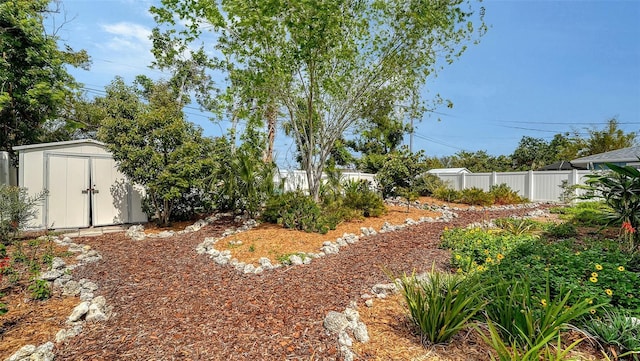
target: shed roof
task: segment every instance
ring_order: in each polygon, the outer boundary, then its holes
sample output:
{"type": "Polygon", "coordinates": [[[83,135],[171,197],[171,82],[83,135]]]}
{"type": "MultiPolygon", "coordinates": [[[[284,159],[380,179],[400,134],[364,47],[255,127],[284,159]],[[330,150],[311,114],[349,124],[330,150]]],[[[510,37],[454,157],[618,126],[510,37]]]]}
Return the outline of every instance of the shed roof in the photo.
{"type": "Polygon", "coordinates": [[[428,170],[427,173],[436,174],[455,174],[468,173],[472,173],[466,168],[433,168],[435,169],[428,170]]]}
{"type": "Polygon", "coordinates": [[[572,164],[576,164],[603,163],[637,162],[640,155],[640,146],[633,146],[635,147],[630,147],[602,153],[576,159],[571,161],[572,164]]]}
{"type": "Polygon", "coordinates": [[[58,142],[44,143],[25,145],[12,147],[15,151],[26,150],[41,149],[54,148],[58,148],[67,146],[71,145],[86,144],[92,144],[97,145],[103,147],[106,145],[105,144],[96,140],[92,139],[82,139],[78,140],[64,141],[58,142]]]}

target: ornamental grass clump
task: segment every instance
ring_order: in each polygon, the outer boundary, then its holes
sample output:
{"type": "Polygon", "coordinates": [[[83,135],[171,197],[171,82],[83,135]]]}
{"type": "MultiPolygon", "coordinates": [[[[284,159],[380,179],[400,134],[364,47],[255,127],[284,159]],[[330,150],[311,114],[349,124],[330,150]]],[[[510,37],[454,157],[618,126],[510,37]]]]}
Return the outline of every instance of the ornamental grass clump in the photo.
{"type": "Polygon", "coordinates": [[[556,338],[561,330],[571,322],[597,308],[603,305],[594,305],[592,299],[584,299],[571,304],[571,291],[562,291],[554,296],[550,290],[548,280],[545,292],[541,294],[535,294],[528,279],[520,281],[504,278],[499,275],[492,279],[485,279],[484,283],[496,285],[487,289],[483,296],[487,304],[484,309],[486,319],[496,324],[501,338],[508,344],[516,344],[520,347],[530,349],[541,343],[546,343],[556,338]]]}
{"type": "Polygon", "coordinates": [[[479,284],[474,279],[465,277],[461,275],[441,273],[432,268],[425,279],[419,279],[413,274],[409,276],[405,275],[400,278],[401,289],[409,310],[409,317],[419,331],[423,344],[428,345],[446,343],[468,323],[484,305],[479,296],[482,290],[479,284]]]}

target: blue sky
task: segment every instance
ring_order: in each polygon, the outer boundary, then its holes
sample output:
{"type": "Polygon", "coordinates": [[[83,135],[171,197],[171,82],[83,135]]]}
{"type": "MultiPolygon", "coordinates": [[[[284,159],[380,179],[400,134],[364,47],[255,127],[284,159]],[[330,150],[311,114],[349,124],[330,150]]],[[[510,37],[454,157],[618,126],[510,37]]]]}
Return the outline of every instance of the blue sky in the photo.
{"type": "MultiPolygon", "coordinates": [[[[456,63],[444,67],[437,77],[428,79],[423,94],[426,99],[437,93],[455,103],[452,109],[442,107],[436,110],[437,114],[428,114],[417,124],[412,150],[423,150],[430,156],[450,155],[462,150],[474,151],[484,150],[493,155],[511,154],[523,135],[550,140],[554,134],[576,130],[583,132],[586,127],[602,127],[611,117],[617,117],[626,132],[640,130],[640,1],[486,1],[482,4],[486,9],[485,21],[490,28],[479,44],[471,46],[456,63]]],[[[77,49],[86,49],[94,62],[90,71],[73,70],[76,79],[84,83],[89,95],[99,94],[116,75],[123,76],[128,82],[141,73],[160,79],[162,74],[147,67],[153,59],[149,51],[151,44],[148,37],[155,23],[147,10],[156,1],[146,0],[63,0],[67,22],[59,33],[65,42],[77,49]]],[[[292,141],[279,136],[276,148],[278,163],[287,168],[294,167],[292,141]]],[[[189,119],[203,127],[207,135],[220,135],[224,125],[213,124],[195,109],[186,109],[189,119]]]]}

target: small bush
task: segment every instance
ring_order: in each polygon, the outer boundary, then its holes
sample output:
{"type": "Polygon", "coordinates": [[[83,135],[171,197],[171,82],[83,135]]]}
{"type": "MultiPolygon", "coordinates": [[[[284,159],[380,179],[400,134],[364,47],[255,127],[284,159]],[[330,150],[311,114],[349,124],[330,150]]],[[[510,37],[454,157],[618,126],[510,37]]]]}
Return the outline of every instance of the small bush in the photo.
{"type": "Polygon", "coordinates": [[[444,185],[436,188],[433,192],[433,197],[439,200],[449,202],[458,202],[461,198],[461,192],[453,189],[444,185]]]}
{"type": "Polygon", "coordinates": [[[551,208],[550,212],[560,214],[560,218],[568,222],[570,222],[578,226],[594,227],[605,226],[608,221],[607,216],[611,210],[604,202],[580,202],[571,206],[551,208]]]}
{"type": "Polygon", "coordinates": [[[311,232],[325,233],[330,229],[334,228],[337,224],[323,216],[320,207],[311,197],[304,194],[300,191],[296,191],[277,195],[270,198],[262,215],[262,217],[265,222],[281,224],[283,227],[311,232]]]}
{"type": "Polygon", "coordinates": [[[481,189],[476,187],[462,189],[460,200],[461,203],[472,205],[488,206],[494,204],[494,199],[492,194],[488,193],[481,189]]]}
{"type": "Polygon", "coordinates": [[[569,238],[574,237],[578,234],[575,226],[571,223],[564,222],[566,223],[550,224],[547,228],[545,233],[549,236],[560,239],[563,238],[569,238]]]}
{"type": "Polygon", "coordinates": [[[28,290],[30,291],[32,299],[37,300],[44,300],[50,298],[52,293],[50,283],[45,280],[38,279],[34,279],[32,283],[28,286],[28,290]]]}
{"type": "Polygon", "coordinates": [[[29,196],[26,188],[13,187],[13,186],[0,185],[0,243],[7,245],[11,242],[20,230],[27,226],[28,222],[36,218],[37,212],[36,206],[41,203],[46,195],[44,191],[33,196],[29,196]]]}
{"type": "Polygon", "coordinates": [[[371,189],[370,182],[363,180],[359,180],[355,181],[348,181],[344,186],[344,199],[343,204],[349,208],[358,211],[363,217],[378,217],[385,213],[386,209],[384,202],[381,196],[371,189]]]}
{"type": "Polygon", "coordinates": [[[515,191],[511,189],[508,185],[504,184],[495,185],[490,188],[489,193],[493,198],[493,203],[499,205],[519,204],[527,202],[526,198],[522,197],[515,191]]]}
{"type": "Polygon", "coordinates": [[[416,325],[421,335],[424,344],[437,344],[446,342],[464,327],[469,320],[484,306],[478,298],[480,291],[479,284],[473,280],[468,279],[460,275],[439,273],[433,269],[428,274],[428,278],[424,280],[419,280],[414,275],[401,277],[400,282],[402,289],[402,293],[409,309],[411,321],[416,325]]]}
{"type": "Polygon", "coordinates": [[[433,195],[438,188],[446,186],[445,182],[443,181],[437,176],[434,174],[426,173],[416,178],[415,183],[415,188],[420,196],[429,196],[433,195]]]}

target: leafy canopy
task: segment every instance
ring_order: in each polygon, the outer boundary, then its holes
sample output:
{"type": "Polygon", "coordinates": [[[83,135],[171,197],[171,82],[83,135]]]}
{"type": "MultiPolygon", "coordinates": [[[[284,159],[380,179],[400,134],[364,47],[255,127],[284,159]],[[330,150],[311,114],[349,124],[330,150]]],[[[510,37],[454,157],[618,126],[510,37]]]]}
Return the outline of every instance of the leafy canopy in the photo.
{"type": "Polygon", "coordinates": [[[48,0],[8,0],[0,3],[0,98],[0,149],[13,153],[12,146],[36,143],[45,132],[44,124],[48,121],[57,119],[62,107],[77,87],[77,83],[64,67],[67,65],[88,68],[89,58],[85,51],[76,52],[66,45],[63,50],[58,47],[58,37],[54,34],[47,34],[43,21],[55,12],[50,6],[59,4],[48,0]]]}
{"type": "Polygon", "coordinates": [[[176,28],[179,18],[186,26],[174,32],[174,36],[190,41],[200,40],[204,31],[214,31],[217,39],[211,52],[216,52],[217,68],[229,75],[227,104],[232,120],[251,109],[256,101],[277,108],[284,119],[285,128],[296,143],[302,168],[306,171],[311,194],[317,199],[323,169],[336,143],[348,129],[364,119],[367,107],[375,96],[386,90],[390,102],[395,105],[405,105],[413,115],[419,113],[423,106],[415,100],[426,79],[440,68],[440,60],[450,63],[465,50],[465,43],[484,31],[484,25],[474,28],[472,7],[467,1],[377,0],[368,2],[344,0],[305,0],[289,2],[276,0],[222,1],[162,0],[163,7],[152,9],[158,22],[176,28]]]}
{"type": "Polygon", "coordinates": [[[126,86],[121,78],[117,78],[107,89],[107,95],[101,102],[107,113],[98,134],[99,139],[106,143],[118,164],[119,169],[133,182],[144,185],[156,216],[162,223],[167,224],[177,201],[195,189],[204,189],[205,181],[216,164],[210,155],[214,153],[212,140],[201,136],[202,130],[193,126],[184,119],[180,104],[168,84],[161,82],[152,84],[146,89],[141,90],[131,86],[126,86]],[[141,94],[145,94],[147,101],[143,101],[141,94]]]}

